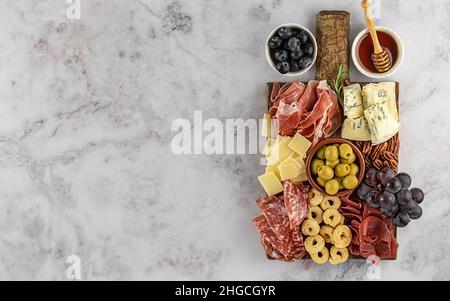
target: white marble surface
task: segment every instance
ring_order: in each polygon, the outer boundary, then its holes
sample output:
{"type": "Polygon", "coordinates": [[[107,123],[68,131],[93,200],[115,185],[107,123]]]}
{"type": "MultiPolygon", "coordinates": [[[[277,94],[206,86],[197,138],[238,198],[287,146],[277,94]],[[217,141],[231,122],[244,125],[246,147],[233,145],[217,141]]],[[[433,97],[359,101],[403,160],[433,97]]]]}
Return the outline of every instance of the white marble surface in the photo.
{"type": "MultiPolygon", "coordinates": [[[[0,19],[0,199],[0,280],[66,280],[66,258],[72,254],[80,256],[83,280],[212,280],[235,279],[262,280],[364,280],[368,265],[363,261],[350,261],[340,266],[313,266],[307,262],[289,264],[267,261],[251,221],[258,211],[253,200],[264,194],[255,177],[263,171],[256,155],[208,155],[174,156],[170,150],[172,120],[182,117],[192,120],[194,110],[202,110],[204,118],[259,118],[265,109],[265,82],[285,79],[272,71],[265,60],[263,45],[267,34],[276,25],[291,21],[315,28],[314,15],[322,9],[345,9],[352,13],[352,39],[364,26],[358,1],[238,0],[182,0],[174,1],[152,0],[81,0],[81,20],[67,20],[65,0],[1,0],[0,19]]],[[[426,193],[423,217],[398,233],[400,247],[397,261],[382,263],[382,279],[450,280],[450,168],[449,79],[450,1],[386,1],[381,1],[381,23],[394,29],[404,40],[406,54],[403,66],[391,79],[401,82],[401,170],[411,173],[415,186],[423,187],[426,193]]],[[[351,74],[353,80],[365,80],[353,68],[351,74]]],[[[312,71],[298,79],[307,80],[314,76],[312,71]]]]}

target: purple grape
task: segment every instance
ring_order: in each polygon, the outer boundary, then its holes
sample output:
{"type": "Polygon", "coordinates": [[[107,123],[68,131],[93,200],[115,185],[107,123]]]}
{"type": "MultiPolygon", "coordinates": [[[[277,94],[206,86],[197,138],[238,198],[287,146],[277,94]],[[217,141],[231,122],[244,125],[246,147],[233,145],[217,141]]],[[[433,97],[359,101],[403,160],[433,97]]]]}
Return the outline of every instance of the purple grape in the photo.
{"type": "Polygon", "coordinates": [[[377,179],[380,184],[385,185],[391,178],[395,177],[395,174],[392,169],[388,167],[384,167],[383,169],[377,172],[377,179]]]}
{"type": "Polygon", "coordinates": [[[409,214],[415,211],[417,206],[418,206],[416,202],[413,200],[411,199],[402,205],[400,205],[400,209],[405,212],[409,214]]]}
{"type": "Polygon", "coordinates": [[[385,186],[385,190],[392,193],[397,193],[402,187],[401,181],[397,178],[394,177],[387,181],[387,182],[385,186]]]}
{"type": "Polygon", "coordinates": [[[413,211],[408,214],[411,220],[412,219],[417,219],[421,217],[423,212],[421,207],[420,206],[416,206],[415,210],[413,211]]]}
{"type": "Polygon", "coordinates": [[[407,214],[403,212],[399,212],[394,218],[393,220],[394,224],[398,226],[399,227],[404,227],[410,222],[410,218],[409,218],[408,214],[407,214]]]}
{"type": "Polygon", "coordinates": [[[407,201],[412,200],[412,193],[406,188],[402,188],[396,193],[395,194],[397,201],[400,204],[398,205],[402,205],[406,204],[407,201]]]}
{"type": "Polygon", "coordinates": [[[382,213],[388,217],[392,217],[393,216],[397,213],[398,209],[398,207],[396,203],[395,205],[394,205],[390,207],[383,207],[380,209],[382,213]]]}
{"type": "Polygon", "coordinates": [[[366,196],[365,200],[369,207],[374,208],[379,208],[380,206],[380,205],[377,200],[378,194],[378,192],[376,191],[370,191],[368,195],[366,196]]]}
{"type": "Polygon", "coordinates": [[[396,179],[397,178],[401,181],[402,187],[403,188],[409,188],[411,184],[411,177],[406,173],[400,173],[396,175],[396,179]]]}
{"type": "Polygon", "coordinates": [[[368,185],[372,187],[375,187],[377,183],[377,170],[374,168],[369,168],[366,172],[364,178],[364,182],[368,185]]]}
{"type": "Polygon", "coordinates": [[[363,183],[361,183],[359,187],[358,187],[356,191],[356,195],[360,200],[364,200],[369,193],[370,193],[371,189],[367,184],[363,183]]]}
{"type": "Polygon", "coordinates": [[[419,204],[423,201],[424,197],[424,194],[422,190],[418,188],[412,188],[410,191],[412,195],[412,199],[418,203],[419,204]]]}
{"type": "Polygon", "coordinates": [[[377,199],[378,202],[382,208],[391,208],[396,205],[396,200],[395,195],[387,191],[382,192],[384,193],[378,194],[377,199]]]}

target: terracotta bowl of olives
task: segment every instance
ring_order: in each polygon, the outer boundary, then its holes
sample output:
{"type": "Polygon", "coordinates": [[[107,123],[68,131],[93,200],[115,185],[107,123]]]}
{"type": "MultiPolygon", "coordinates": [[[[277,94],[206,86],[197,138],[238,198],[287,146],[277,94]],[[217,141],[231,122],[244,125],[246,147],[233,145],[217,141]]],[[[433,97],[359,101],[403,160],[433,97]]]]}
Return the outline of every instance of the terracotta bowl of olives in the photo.
{"type": "Polygon", "coordinates": [[[298,76],[308,71],[313,65],[317,56],[317,45],[316,40],[312,33],[305,27],[301,25],[293,23],[286,23],[275,28],[269,35],[266,41],[266,57],[269,64],[275,71],[288,76],[298,76]]]}
{"type": "Polygon", "coordinates": [[[320,142],[310,149],[307,156],[306,165],[306,173],[308,181],[315,189],[324,194],[340,197],[349,194],[358,187],[364,177],[365,167],[363,155],[355,145],[347,140],[340,138],[330,138],[320,142]]]}

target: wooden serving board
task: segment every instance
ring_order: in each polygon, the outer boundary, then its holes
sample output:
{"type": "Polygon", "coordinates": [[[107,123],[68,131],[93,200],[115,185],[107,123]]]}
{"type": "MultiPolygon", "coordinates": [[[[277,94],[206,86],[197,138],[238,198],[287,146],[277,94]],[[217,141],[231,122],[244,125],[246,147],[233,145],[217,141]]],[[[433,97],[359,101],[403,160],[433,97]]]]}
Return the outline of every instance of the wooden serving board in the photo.
{"type": "MultiPolygon", "coordinates": [[[[266,98],[267,106],[267,112],[268,112],[272,104],[271,105],[271,100],[270,98],[274,82],[268,82],[266,88],[266,92],[267,100],[266,98]]],[[[400,103],[399,92],[399,84],[400,83],[396,82],[396,90],[395,88],[397,107],[398,114],[400,117],[400,112],[399,107],[400,103]]],[[[349,259],[365,259],[365,258],[358,256],[357,256],[350,254],[349,259]]],[[[397,161],[398,163],[399,155],[399,146],[394,154],[397,161]]],[[[397,238],[397,227],[394,225],[393,233],[395,238],[397,238]]],[[[363,86],[367,84],[369,84],[369,82],[361,82],[360,85],[363,86]]],[[[281,81],[280,86],[282,86],[286,84],[286,82],[282,82],[281,81]]],[[[270,257],[266,254],[268,259],[272,260],[274,259],[270,257]]],[[[393,258],[391,259],[385,259],[388,260],[394,260],[397,258],[393,258]]],[[[351,141],[353,142],[359,147],[358,143],[355,143],[355,141],[351,141]]],[[[302,259],[307,259],[310,257],[308,256],[302,259]]],[[[340,134],[340,129],[338,131],[340,134]]],[[[365,165],[367,160],[366,158],[365,165]]],[[[399,134],[395,135],[398,136],[399,134]]],[[[308,83],[303,83],[306,84],[308,83]]]]}

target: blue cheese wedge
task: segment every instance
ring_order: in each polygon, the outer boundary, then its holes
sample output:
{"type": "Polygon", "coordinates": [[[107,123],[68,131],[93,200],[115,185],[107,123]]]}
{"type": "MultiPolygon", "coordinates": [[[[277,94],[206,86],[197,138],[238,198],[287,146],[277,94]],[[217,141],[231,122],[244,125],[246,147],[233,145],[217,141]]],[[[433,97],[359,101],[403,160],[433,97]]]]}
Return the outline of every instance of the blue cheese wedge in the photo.
{"type": "Polygon", "coordinates": [[[344,97],[343,102],[343,107],[344,115],[350,118],[358,118],[364,115],[364,110],[362,98],[361,93],[361,88],[359,84],[352,84],[343,88],[343,93],[344,97]]]}
{"type": "Polygon", "coordinates": [[[371,141],[371,135],[368,124],[364,116],[360,116],[362,117],[351,119],[353,118],[346,118],[342,125],[341,134],[342,138],[350,140],[359,141],[371,141]]]}
{"type": "Polygon", "coordinates": [[[389,109],[388,102],[377,104],[371,106],[364,111],[364,114],[368,124],[371,135],[371,140],[374,145],[382,143],[388,140],[399,132],[400,125],[398,121],[392,114],[389,109]]]}
{"type": "Polygon", "coordinates": [[[373,83],[365,85],[362,90],[363,102],[364,108],[367,109],[374,105],[383,103],[387,103],[388,107],[388,110],[396,120],[398,120],[398,116],[396,98],[396,91],[395,93],[396,86],[395,82],[384,82],[375,84],[373,83]]]}

